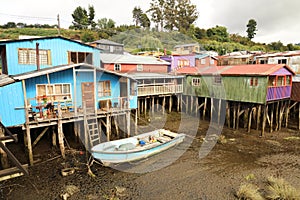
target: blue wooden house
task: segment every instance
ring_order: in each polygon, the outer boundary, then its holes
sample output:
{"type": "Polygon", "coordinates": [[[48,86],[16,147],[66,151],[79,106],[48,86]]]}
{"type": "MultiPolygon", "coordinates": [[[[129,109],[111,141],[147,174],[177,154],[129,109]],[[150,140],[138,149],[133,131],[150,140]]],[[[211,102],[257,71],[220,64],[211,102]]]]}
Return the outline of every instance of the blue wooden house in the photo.
{"type": "Polygon", "coordinates": [[[51,67],[56,66],[69,64],[86,63],[100,68],[100,49],[88,45],[83,43],[58,36],[53,37],[49,37],[33,38],[20,40],[16,40],[0,41],[0,62],[2,69],[2,74],[15,75],[28,72],[51,67]]]}

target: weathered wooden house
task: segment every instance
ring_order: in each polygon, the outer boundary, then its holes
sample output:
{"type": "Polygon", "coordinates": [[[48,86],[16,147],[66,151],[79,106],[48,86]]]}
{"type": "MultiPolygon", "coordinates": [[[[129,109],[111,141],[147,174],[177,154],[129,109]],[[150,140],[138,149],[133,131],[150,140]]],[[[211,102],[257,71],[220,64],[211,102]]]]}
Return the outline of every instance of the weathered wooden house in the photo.
{"type": "Polygon", "coordinates": [[[254,56],[251,54],[227,54],[229,55],[218,56],[218,65],[221,66],[241,65],[249,64],[253,64],[254,56]]]}
{"type": "Polygon", "coordinates": [[[86,143],[86,149],[93,145],[97,142],[101,142],[100,133],[106,132],[107,141],[110,139],[111,131],[111,120],[117,116],[124,116],[126,124],[124,124],[127,134],[130,135],[130,115],[132,110],[136,110],[137,106],[137,89],[135,80],[127,76],[100,68],[100,50],[82,43],[59,37],[47,37],[43,38],[7,41],[0,43],[1,48],[2,64],[5,73],[9,74],[12,79],[12,83],[4,86],[0,90],[2,94],[0,97],[0,115],[5,126],[12,127],[20,127],[25,130],[26,142],[29,154],[29,160],[32,165],[33,161],[32,146],[39,141],[31,142],[31,129],[44,127],[44,129],[38,138],[40,139],[45,132],[51,127],[57,126],[59,142],[62,153],[64,157],[64,145],[62,129],[63,124],[73,123],[75,135],[79,136],[83,134],[87,137],[82,140],[86,143]],[[80,131],[81,122],[84,122],[83,131],[80,131]],[[99,130],[98,125],[104,128],[105,131],[99,130]],[[13,92],[12,98],[7,97],[13,92]]]}
{"type": "Polygon", "coordinates": [[[169,63],[161,59],[155,57],[149,56],[141,56],[126,54],[127,55],[107,54],[101,54],[101,67],[108,70],[117,72],[122,73],[133,73],[137,72],[148,73],[167,73],[168,69],[168,65],[169,63]]]}
{"type": "Polygon", "coordinates": [[[198,43],[190,43],[192,44],[188,44],[176,45],[174,48],[174,52],[173,50],[172,54],[183,55],[191,54],[200,53],[201,47],[200,49],[200,44],[198,43]]]}
{"type": "MultiPolygon", "coordinates": [[[[233,106],[234,108],[233,114],[235,119],[234,122],[234,127],[238,126],[240,114],[244,113],[248,119],[249,110],[253,111],[256,110],[260,117],[261,107],[263,105],[265,115],[269,120],[270,128],[272,131],[273,121],[273,109],[269,109],[270,118],[268,114],[268,107],[272,107],[276,104],[276,109],[278,109],[281,104],[280,111],[282,118],[276,120],[281,122],[283,118],[283,114],[281,113],[287,112],[288,103],[291,96],[292,82],[292,77],[295,73],[286,65],[281,65],[275,64],[273,65],[242,65],[228,66],[206,67],[197,70],[185,68],[177,71],[178,74],[187,74],[184,88],[184,94],[193,97],[201,97],[205,99],[205,104],[207,103],[207,98],[220,100],[219,107],[220,109],[224,99],[227,103],[227,119],[230,114],[230,107],[233,106]],[[243,107],[243,111],[239,111],[241,107],[243,107]],[[257,105],[258,107],[254,109],[257,105]]],[[[211,107],[215,104],[211,101],[211,107]]],[[[231,124],[229,117],[228,124],[231,124]]],[[[206,105],[203,106],[206,110],[206,105]]]]}
{"type": "Polygon", "coordinates": [[[35,38],[19,40],[0,41],[0,52],[2,71],[3,74],[14,75],[51,67],[56,66],[69,64],[86,63],[100,68],[100,49],[92,47],[83,43],[57,36],[53,37],[47,37],[35,38]]]}
{"type": "Polygon", "coordinates": [[[114,42],[109,40],[103,39],[95,41],[88,43],[92,46],[97,47],[101,49],[103,53],[116,54],[124,54],[124,45],[119,43],[114,42]]]}
{"type": "Polygon", "coordinates": [[[209,54],[199,54],[195,55],[195,67],[199,68],[203,67],[212,66],[217,66],[218,62],[218,59],[216,57],[208,55],[209,54]]]}

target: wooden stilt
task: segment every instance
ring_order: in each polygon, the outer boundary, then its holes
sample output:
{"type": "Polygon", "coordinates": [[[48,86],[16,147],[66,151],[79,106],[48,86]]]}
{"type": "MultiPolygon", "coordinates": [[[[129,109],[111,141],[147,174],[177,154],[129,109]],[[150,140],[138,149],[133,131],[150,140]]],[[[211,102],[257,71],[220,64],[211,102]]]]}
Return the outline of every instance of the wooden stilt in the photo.
{"type": "Polygon", "coordinates": [[[191,99],[190,106],[190,113],[192,114],[193,113],[194,101],[193,103],[194,97],[192,96],[190,96],[190,101],[191,99]]]}
{"type": "Polygon", "coordinates": [[[233,129],[236,129],[236,118],[237,114],[236,109],[237,111],[236,106],[237,108],[235,101],[233,104],[233,129]]]}
{"type": "Polygon", "coordinates": [[[144,103],[144,116],[146,119],[147,115],[147,98],[145,98],[144,103]]]}
{"type": "Polygon", "coordinates": [[[165,113],[165,109],[166,99],[164,95],[163,97],[162,110],[163,115],[165,113]]]}
{"type": "Polygon", "coordinates": [[[108,113],[106,116],[106,129],[107,141],[110,141],[111,131],[111,125],[110,116],[108,113]]]}
{"type": "Polygon", "coordinates": [[[219,98],[218,111],[218,125],[220,125],[221,113],[222,100],[220,99],[219,98]]]}
{"type": "Polygon", "coordinates": [[[131,133],[130,132],[130,111],[127,111],[126,114],[127,129],[127,137],[130,137],[131,133]]]}
{"type": "Polygon", "coordinates": [[[102,142],[102,132],[103,134],[102,127],[102,122],[100,118],[97,120],[98,125],[99,135],[99,141],[102,142]]]}
{"type": "Polygon", "coordinates": [[[290,107],[290,103],[292,102],[288,101],[286,109],[285,123],[285,126],[287,129],[289,120],[290,107]]]}
{"type": "Polygon", "coordinates": [[[226,102],[226,113],[227,125],[229,129],[231,127],[230,114],[230,102],[226,102]]]}
{"type": "Polygon", "coordinates": [[[255,108],[252,108],[250,111],[248,124],[248,128],[247,132],[250,133],[251,128],[252,116],[253,113],[255,108]]]}
{"type": "Polygon", "coordinates": [[[172,98],[172,94],[169,98],[169,113],[173,112],[172,111],[172,105],[173,101],[172,98]]]}
{"type": "Polygon", "coordinates": [[[177,112],[181,111],[180,110],[180,99],[179,95],[176,96],[177,102],[177,112]]]}
{"type": "Polygon", "coordinates": [[[261,135],[263,138],[264,135],[266,123],[268,109],[268,105],[264,105],[263,112],[263,119],[262,126],[261,135]]]}
{"type": "Polygon", "coordinates": [[[159,108],[159,97],[157,97],[156,102],[156,109],[158,112],[159,108]]]}
{"type": "Polygon", "coordinates": [[[118,117],[116,116],[114,116],[113,119],[114,119],[114,123],[116,131],[117,136],[118,140],[120,137],[119,130],[119,126],[116,118],[118,117]]]}
{"type": "Polygon", "coordinates": [[[207,97],[205,97],[204,105],[203,112],[203,120],[205,120],[205,116],[207,107],[207,97]]]}
{"type": "Polygon", "coordinates": [[[137,133],[138,123],[138,119],[137,112],[138,112],[136,109],[135,116],[135,135],[137,135],[138,131],[137,133]]]}
{"type": "Polygon", "coordinates": [[[33,143],[32,145],[33,149],[35,146],[40,140],[47,131],[48,131],[49,127],[46,127],[40,134],[33,143]]]}
{"type": "Polygon", "coordinates": [[[281,102],[280,112],[279,119],[279,129],[280,131],[282,127],[282,123],[285,109],[286,105],[286,103],[285,102],[281,102]]]}
{"type": "Polygon", "coordinates": [[[152,115],[154,112],[155,104],[155,100],[153,96],[152,98],[152,107],[151,105],[152,115]]]}
{"type": "Polygon", "coordinates": [[[53,147],[57,147],[57,140],[56,142],[57,138],[57,137],[54,126],[52,126],[52,145],[53,147]]]}
{"type": "Polygon", "coordinates": [[[249,117],[250,108],[249,107],[245,109],[244,114],[244,119],[243,117],[244,125],[243,127],[244,129],[247,128],[248,125],[249,117]]]}
{"type": "Polygon", "coordinates": [[[298,105],[298,130],[300,130],[300,102],[298,105]]]}
{"type": "Polygon", "coordinates": [[[236,124],[236,128],[238,131],[239,127],[240,115],[240,102],[238,102],[237,107],[237,111],[236,124]]]}
{"type": "Polygon", "coordinates": [[[179,108],[182,113],[182,107],[183,97],[184,96],[180,95],[180,108],[179,108]]]}
{"type": "Polygon", "coordinates": [[[275,127],[275,131],[278,131],[279,127],[279,107],[280,103],[278,102],[276,103],[276,107],[275,122],[276,126],[275,127]]]}
{"type": "Polygon", "coordinates": [[[271,113],[270,120],[270,133],[274,132],[273,131],[273,127],[274,113],[274,103],[272,103],[271,107],[271,111],[270,115],[271,113]]]}
{"type": "Polygon", "coordinates": [[[186,108],[186,113],[188,113],[188,96],[186,96],[186,100],[185,104],[186,108]]]}
{"type": "Polygon", "coordinates": [[[76,143],[78,143],[79,138],[78,125],[79,122],[74,122],[73,129],[76,143]]]}
{"type": "Polygon", "coordinates": [[[61,154],[63,159],[65,159],[65,154],[64,139],[63,129],[62,120],[62,113],[60,103],[58,105],[58,123],[57,121],[58,125],[58,140],[60,148],[61,154]]]}
{"type": "Polygon", "coordinates": [[[257,112],[257,122],[256,120],[257,124],[256,130],[259,130],[260,125],[261,111],[261,105],[258,105],[257,112]]]}
{"type": "Polygon", "coordinates": [[[199,107],[198,109],[199,106],[198,97],[195,97],[195,109],[196,107],[195,112],[195,116],[198,117],[198,113],[199,107]]]}
{"type": "MultiPolygon", "coordinates": [[[[9,163],[7,153],[1,148],[0,148],[1,164],[2,168],[5,169],[9,168],[9,163]]],[[[3,128],[1,126],[0,131],[0,138],[5,136],[5,132],[3,128]]],[[[4,145],[5,145],[5,144],[3,141],[4,145]]]]}
{"type": "Polygon", "coordinates": [[[145,111],[144,110],[144,100],[141,99],[141,115],[144,115],[145,111]]]}
{"type": "Polygon", "coordinates": [[[140,103],[141,105],[139,98],[138,100],[138,117],[140,117],[141,110],[141,106],[140,103]]]}
{"type": "Polygon", "coordinates": [[[211,98],[211,110],[210,117],[210,121],[213,122],[213,116],[214,104],[214,100],[215,99],[211,98]]]}

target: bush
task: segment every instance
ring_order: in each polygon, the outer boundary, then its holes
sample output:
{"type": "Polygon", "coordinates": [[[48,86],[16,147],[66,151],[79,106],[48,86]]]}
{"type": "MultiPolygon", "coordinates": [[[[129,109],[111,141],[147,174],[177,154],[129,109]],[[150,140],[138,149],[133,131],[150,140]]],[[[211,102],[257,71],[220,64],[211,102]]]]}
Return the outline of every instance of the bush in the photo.
{"type": "Polygon", "coordinates": [[[242,184],[236,194],[237,198],[240,200],[264,200],[264,199],[259,192],[259,188],[256,186],[252,184],[246,183],[248,184],[242,184]]]}

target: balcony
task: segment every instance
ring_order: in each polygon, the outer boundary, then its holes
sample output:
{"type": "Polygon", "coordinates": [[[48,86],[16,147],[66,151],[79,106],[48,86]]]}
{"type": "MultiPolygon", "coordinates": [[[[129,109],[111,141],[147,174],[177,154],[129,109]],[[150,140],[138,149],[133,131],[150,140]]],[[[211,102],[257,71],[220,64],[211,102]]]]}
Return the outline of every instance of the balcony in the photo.
{"type": "Polygon", "coordinates": [[[183,91],[183,86],[182,84],[178,84],[176,85],[157,85],[143,86],[139,86],[138,84],[138,94],[139,98],[141,96],[156,95],[169,94],[173,94],[182,93],[183,91]]]}

